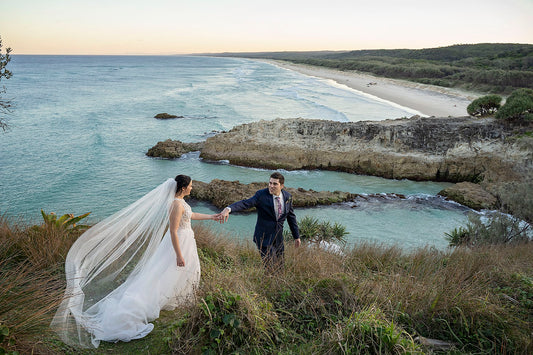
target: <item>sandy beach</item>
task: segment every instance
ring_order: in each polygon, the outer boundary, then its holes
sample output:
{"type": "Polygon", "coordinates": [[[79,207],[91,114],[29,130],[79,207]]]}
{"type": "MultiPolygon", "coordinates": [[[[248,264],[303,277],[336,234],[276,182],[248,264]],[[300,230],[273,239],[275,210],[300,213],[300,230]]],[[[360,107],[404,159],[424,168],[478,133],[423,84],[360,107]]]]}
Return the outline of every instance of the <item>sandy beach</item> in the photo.
{"type": "Polygon", "coordinates": [[[274,60],[264,60],[260,60],[286,69],[295,71],[303,74],[328,80],[332,80],[336,83],[378,98],[410,109],[421,115],[426,116],[446,117],[451,116],[467,116],[466,108],[472,100],[480,96],[480,94],[436,86],[417,83],[403,80],[384,78],[352,71],[343,71],[321,67],[274,60]]]}

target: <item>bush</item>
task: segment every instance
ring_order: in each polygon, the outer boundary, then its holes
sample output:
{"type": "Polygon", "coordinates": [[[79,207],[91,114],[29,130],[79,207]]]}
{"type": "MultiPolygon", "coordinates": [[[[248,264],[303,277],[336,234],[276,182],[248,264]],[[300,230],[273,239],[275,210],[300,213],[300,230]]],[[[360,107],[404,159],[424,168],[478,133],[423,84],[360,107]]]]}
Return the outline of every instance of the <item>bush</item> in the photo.
{"type": "Polygon", "coordinates": [[[530,225],[516,217],[510,215],[497,212],[487,217],[481,217],[476,214],[470,214],[466,228],[462,227],[456,228],[449,233],[445,233],[450,246],[462,246],[475,247],[489,245],[497,245],[519,243],[523,243],[531,241],[530,234],[530,225]]]}
{"type": "Polygon", "coordinates": [[[193,309],[176,323],[172,332],[172,340],[170,345],[175,353],[196,353],[200,348],[203,354],[250,353],[260,353],[255,349],[267,349],[274,346],[275,341],[270,334],[275,334],[280,326],[271,304],[266,299],[260,299],[257,294],[241,294],[221,288],[207,293],[193,309]]]}
{"type": "MultiPolygon", "coordinates": [[[[302,240],[314,243],[326,242],[330,243],[335,242],[345,245],[346,241],[345,237],[348,233],[345,227],[337,223],[331,224],[329,221],[321,222],[318,219],[306,216],[298,222],[300,236],[302,240]]],[[[285,239],[292,239],[292,234],[288,231],[284,234],[285,239]]]]}
{"type": "Polygon", "coordinates": [[[533,120],[533,90],[524,88],[513,91],[509,97],[507,98],[506,102],[496,114],[496,118],[501,119],[506,119],[510,120],[514,119],[529,120],[533,120]]]}
{"type": "Polygon", "coordinates": [[[454,229],[448,233],[445,233],[445,239],[449,241],[449,246],[455,246],[466,245],[470,243],[470,233],[468,228],[460,227],[454,229]]]}
{"type": "Polygon", "coordinates": [[[533,224],[533,181],[524,181],[520,182],[511,182],[502,184],[498,193],[498,197],[501,201],[502,205],[502,211],[510,214],[531,224],[533,224]]]}
{"type": "Polygon", "coordinates": [[[37,229],[41,229],[61,231],[82,231],[87,229],[90,227],[87,225],[76,225],[79,221],[87,217],[91,212],[86,213],[82,215],[76,217],[72,214],[65,214],[58,218],[56,214],[52,212],[48,214],[41,209],[41,213],[43,217],[44,224],[40,226],[36,226],[37,229]]]}
{"type": "Polygon", "coordinates": [[[498,95],[487,95],[476,99],[468,105],[467,110],[468,114],[472,116],[482,117],[494,114],[501,106],[502,97],[498,95]]]}
{"type": "Polygon", "coordinates": [[[410,334],[403,330],[400,325],[391,320],[378,308],[374,306],[354,313],[348,318],[346,318],[337,323],[331,330],[324,332],[317,349],[319,353],[358,354],[423,354],[422,349],[420,345],[416,344],[410,334]]]}

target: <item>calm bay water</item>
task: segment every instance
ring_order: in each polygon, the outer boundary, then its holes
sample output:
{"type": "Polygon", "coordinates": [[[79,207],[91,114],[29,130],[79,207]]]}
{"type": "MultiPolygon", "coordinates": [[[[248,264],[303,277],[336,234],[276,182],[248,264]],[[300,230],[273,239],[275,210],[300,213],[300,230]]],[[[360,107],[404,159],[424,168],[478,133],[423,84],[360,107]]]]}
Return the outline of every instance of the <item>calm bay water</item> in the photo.
{"type": "MultiPolygon", "coordinates": [[[[343,121],[380,120],[414,115],[415,111],[386,103],[316,78],[312,78],[268,64],[244,59],[176,56],[14,56],[9,68],[15,75],[4,83],[16,107],[10,118],[11,131],[0,134],[0,213],[38,222],[41,208],[48,212],[79,214],[92,211],[90,222],[94,223],[126,206],[168,178],[184,172],[197,180],[208,182],[215,178],[245,182],[267,181],[271,171],[203,162],[195,152],[173,161],[148,158],[144,153],[158,141],[170,138],[188,142],[200,141],[217,131],[228,130],[239,124],[261,120],[299,117],[343,121]],[[184,119],[158,120],[152,117],[161,112],[182,115],[184,119]]],[[[372,199],[351,204],[296,210],[299,219],[307,215],[346,225],[350,243],[366,240],[385,243],[396,243],[407,248],[429,245],[445,247],[444,233],[465,222],[467,209],[435,196],[447,183],[400,181],[351,174],[319,171],[290,171],[285,173],[287,186],[318,190],[339,190],[357,193],[401,193],[409,196],[407,200],[372,199]]],[[[215,227],[235,238],[250,240],[256,215],[232,215],[228,224],[215,227]]],[[[193,203],[198,212],[213,211],[212,207],[205,203],[193,203]]]]}

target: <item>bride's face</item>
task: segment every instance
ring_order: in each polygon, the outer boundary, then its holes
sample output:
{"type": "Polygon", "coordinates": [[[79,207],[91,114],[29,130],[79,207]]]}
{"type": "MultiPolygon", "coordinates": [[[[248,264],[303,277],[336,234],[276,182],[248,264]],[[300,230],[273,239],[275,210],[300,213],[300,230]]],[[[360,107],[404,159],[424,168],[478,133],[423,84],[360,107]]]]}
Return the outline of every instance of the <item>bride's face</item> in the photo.
{"type": "Polygon", "coordinates": [[[183,192],[183,196],[185,196],[189,195],[192,189],[192,180],[187,187],[182,190],[183,192]]]}

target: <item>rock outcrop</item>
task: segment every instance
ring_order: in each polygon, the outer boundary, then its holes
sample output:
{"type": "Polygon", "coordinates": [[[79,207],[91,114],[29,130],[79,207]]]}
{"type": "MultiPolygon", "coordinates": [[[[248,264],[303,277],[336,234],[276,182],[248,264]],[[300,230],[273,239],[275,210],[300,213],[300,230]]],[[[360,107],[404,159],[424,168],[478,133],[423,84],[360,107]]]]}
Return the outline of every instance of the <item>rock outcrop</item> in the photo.
{"type": "Polygon", "coordinates": [[[154,118],[159,119],[171,119],[180,118],[184,118],[184,116],[179,116],[166,113],[159,113],[155,115],[154,118]]]}
{"type": "MultiPolygon", "coordinates": [[[[191,192],[191,198],[210,202],[215,206],[219,208],[223,208],[234,202],[253,196],[257,190],[263,189],[267,187],[267,183],[254,182],[249,184],[243,184],[238,181],[229,181],[215,179],[208,183],[197,181],[192,182],[194,187],[191,192]]],[[[296,207],[308,207],[320,205],[330,205],[334,203],[349,201],[355,198],[357,195],[346,192],[336,191],[332,192],[326,191],[321,191],[307,190],[300,188],[286,188],[287,191],[292,194],[294,201],[293,205],[296,207]]]]}
{"type": "Polygon", "coordinates": [[[497,207],[498,201],[496,197],[481,187],[480,185],[469,182],[460,182],[439,192],[438,194],[449,199],[469,207],[477,210],[486,209],[494,209],[497,207]]]}
{"type": "MultiPolygon", "coordinates": [[[[267,187],[267,182],[255,182],[248,184],[244,184],[237,181],[229,181],[215,179],[208,183],[197,181],[192,182],[194,187],[191,192],[191,198],[198,200],[211,202],[214,206],[222,209],[232,203],[253,196],[257,190],[263,189],[267,187]]],[[[390,194],[362,195],[339,191],[322,191],[308,190],[301,188],[285,188],[293,197],[293,205],[296,207],[309,207],[321,205],[329,205],[342,202],[353,201],[359,198],[366,199],[376,197],[381,199],[394,198],[404,199],[405,196],[398,194],[390,194]]]]}
{"type": "Polygon", "coordinates": [[[328,169],[398,179],[424,180],[457,182],[482,180],[489,171],[491,175],[510,179],[518,178],[519,172],[515,171],[515,166],[528,162],[531,166],[532,152],[521,148],[506,139],[517,132],[526,132],[533,124],[525,127],[508,126],[493,119],[478,119],[470,117],[450,118],[415,118],[380,121],[350,122],[298,119],[278,119],[271,121],[262,121],[238,126],[229,131],[207,139],[201,153],[202,158],[212,160],[229,160],[230,164],[277,169],[328,169]]]}
{"type": "MultiPolygon", "coordinates": [[[[190,144],[169,140],[157,143],[146,155],[164,158],[177,158],[190,150],[201,150],[201,157],[207,160],[228,160],[231,164],[272,169],[320,169],[342,171],[398,179],[482,183],[476,186],[463,184],[442,193],[450,199],[475,209],[496,207],[495,197],[503,202],[502,184],[512,182],[523,182],[533,179],[533,139],[530,133],[533,129],[533,122],[510,123],[489,118],[480,119],[471,117],[425,118],[416,117],[384,121],[342,122],[301,119],[280,119],[250,123],[238,126],[209,138],[203,143],[190,144]]],[[[242,194],[228,196],[228,202],[233,202],[254,192],[258,188],[252,187],[242,194]]]]}
{"type": "Polygon", "coordinates": [[[194,143],[184,143],[180,141],[176,141],[168,139],[166,141],[162,141],[158,142],[155,146],[149,149],[146,155],[152,157],[157,157],[167,159],[173,159],[181,157],[184,154],[193,151],[197,151],[202,149],[204,142],[194,143]]]}
{"type": "Polygon", "coordinates": [[[533,139],[529,135],[533,128],[533,122],[510,123],[489,118],[480,119],[471,117],[425,118],[415,116],[411,118],[380,121],[350,122],[299,119],[278,119],[271,121],[262,121],[238,126],[229,131],[207,139],[200,156],[209,160],[228,160],[231,164],[274,169],[321,169],[342,171],[398,179],[462,182],[481,182],[481,185],[463,184],[442,193],[450,199],[475,209],[496,208],[496,196],[501,197],[501,185],[510,181],[526,181],[533,176],[533,139]]]}

